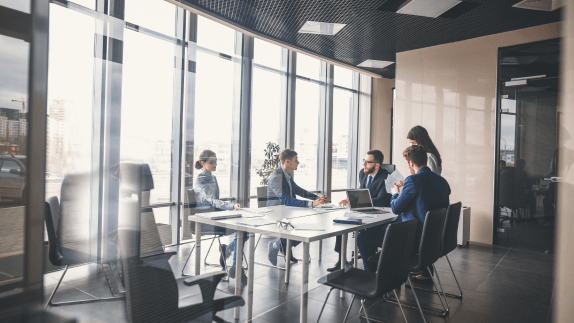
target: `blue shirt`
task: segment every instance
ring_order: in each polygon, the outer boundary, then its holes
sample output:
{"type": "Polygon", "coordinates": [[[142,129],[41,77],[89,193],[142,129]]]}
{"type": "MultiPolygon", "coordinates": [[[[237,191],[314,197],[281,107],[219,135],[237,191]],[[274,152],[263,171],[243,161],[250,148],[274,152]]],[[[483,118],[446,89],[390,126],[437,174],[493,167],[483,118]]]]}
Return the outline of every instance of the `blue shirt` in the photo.
{"type": "Polygon", "coordinates": [[[219,210],[233,210],[233,203],[219,200],[219,189],[217,180],[215,176],[209,173],[202,169],[197,176],[194,185],[194,190],[196,194],[196,198],[198,203],[198,208],[208,208],[211,206],[219,210]]]}

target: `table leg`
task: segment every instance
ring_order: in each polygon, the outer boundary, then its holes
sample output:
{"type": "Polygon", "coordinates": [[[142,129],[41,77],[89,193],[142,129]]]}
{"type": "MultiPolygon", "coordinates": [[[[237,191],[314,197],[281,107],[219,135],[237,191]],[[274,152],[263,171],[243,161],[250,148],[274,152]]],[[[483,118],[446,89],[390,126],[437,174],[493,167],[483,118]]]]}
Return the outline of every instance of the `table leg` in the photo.
{"type": "Polygon", "coordinates": [[[309,263],[306,261],[309,257],[309,242],[303,242],[303,256],[302,271],[301,294],[300,317],[300,323],[307,323],[307,317],[308,295],[309,263]]]}
{"type": "Polygon", "coordinates": [[[287,284],[289,283],[290,271],[291,265],[290,261],[291,257],[291,247],[292,243],[290,239],[287,239],[285,254],[285,284],[287,284]]]}
{"type": "MultiPolygon", "coordinates": [[[[243,249],[243,240],[244,231],[237,231],[236,257],[236,262],[235,285],[235,295],[240,296],[241,294],[241,285],[242,271],[243,249]]],[[[237,320],[240,316],[240,307],[235,307],[234,312],[234,318],[237,320]]]]}
{"type": "Polygon", "coordinates": [[[319,251],[318,260],[321,261],[322,259],[322,240],[319,240],[319,251]]]}
{"type": "Polygon", "coordinates": [[[201,255],[201,223],[197,222],[195,222],[195,275],[200,275],[201,255]]]}
{"type": "Polygon", "coordinates": [[[247,278],[248,276],[247,293],[247,319],[248,321],[252,319],[253,305],[253,297],[254,275],[255,241],[255,234],[250,232],[249,237],[249,248],[248,269],[248,273],[247,278]]]}
{"type": "Polygon", "coordinates": [[[354,234],[355,238],[354,243],[354,267],[357,268],[358,268],[358,249],[357,240],[359,232],[360,231],[355,231],[354,234]]]}
{"type": "MultiPolygon", "coordinates": [[[[346,233],[342,235],[342,239],[340,256],[341,268],[344,269],[345,269],[346,265],[346,258],[347,248],[348,234],[346,233]]],[[[340,292],[340,298],[344,298],[345,293],[344,292],[342,289],[340,292]]]]}

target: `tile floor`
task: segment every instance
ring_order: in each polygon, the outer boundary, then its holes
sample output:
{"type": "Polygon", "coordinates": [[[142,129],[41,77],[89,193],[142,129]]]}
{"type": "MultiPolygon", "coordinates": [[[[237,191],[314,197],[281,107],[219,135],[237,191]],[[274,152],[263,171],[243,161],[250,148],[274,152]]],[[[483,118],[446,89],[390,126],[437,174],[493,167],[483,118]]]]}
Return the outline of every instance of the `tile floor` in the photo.
{"type": "MultiPolygon", "coordinates": [[[[520,240],[533,238],[525,234],[522,239],[516,239],[514,245],[496,246],[473,243],[466,247],[460,247],[448,255],[464,293],[463,300],[449,298],[450,312],[446,318],[425,315],[427,322],[452,322],[456,323],[493,322],[550,322],[550,312],[555,280],[553,276],[553,254],[520,248],[520,240]]],[[[293,265],[290,284],[284,284],[284,271],[255,264],[253,322],[299,322],[301,265],[293,265]]],[[[54,298],[54,302],[105,297],[111,296],[105,277],[93,264],[70,269],[54,298]]],[[[309,300],[308,321],[314,323],[329,289],[315,282],[336,262],[337,254],[333,252],[334,239],[324,240],[322,261],[318,261],[318,243],[312,243],[310,249],[312,260],[309,272],[309,300]]],[[[127,322],[125,300],[53,307],[53,309],[75,317],[81,322],[127,322]]],[[[404,322],[403,317],[397,305],[387,303],[381,299],[366,302],[369,317],[372,322],[404,322]]],[[[320,322],[341,322],[351,301],[350,294],[342,299],[333,291],[328,300],[320,322]]],[[[172,247],[165,251],[178,251],[170,260],[170,264],[176,278],[181,277],[181,270],[193,244],[185,244],[178,247],[172,247]]],[[[446,292],[455,294],[458,290],[446,259],[441,259],[435,264],[446,292]]],[[[45,274],[45,295],[47,299],[61,274],[61,270],[45,274]]],[[[267,262],[267,243],[270,239],[263,236],[256,251],[256,261],[267,262]]],[[[429,293],[418,292],[421,303],[437,307],[441,306],[438,296],[429,293]]],[[[359,314],[360,303],[356,301],[351,309],[348,322],[367,322],[359,314]]],[[[409,322],[422,322],[418,310],[405,308],[405,313],[409,322]]],[[[219,283],[218,289],[234,293],[234,280],[219,283]]],[[[410,289],[403,287],[399,292],[401,300],[414,301],[410,289]]],[[[521,228],[527,230],[537,223],[514,223],[514,232],[519,234],[521,228]]],[[[217,313],[224,320],[233,322],[233,309],[217,313]]],[[[215,246],[207,260],[217,264],[219,253],[215,246]]],[[[220,267],[202,266],[202,272],[219,271],[220,267]]],[[[193,273],[193,256],[185,269],[185,273],[193,273]]],[[[301,246],[293,248],[295,257],[301,256],[301,246]]],[[[191,322],[209,322],[209,318],[202,317],[191,322]]],[[[203,243],[202,254],[207,253],[208,241],[203,243]]],[[[245,321],[245,308],[242,308],[240,323],[245,321]]],[[[349,247],[353,246],[354,240],[350,239],[349,247]]],[[[244,289],[242,295],[247,296],[244,289]]]]}

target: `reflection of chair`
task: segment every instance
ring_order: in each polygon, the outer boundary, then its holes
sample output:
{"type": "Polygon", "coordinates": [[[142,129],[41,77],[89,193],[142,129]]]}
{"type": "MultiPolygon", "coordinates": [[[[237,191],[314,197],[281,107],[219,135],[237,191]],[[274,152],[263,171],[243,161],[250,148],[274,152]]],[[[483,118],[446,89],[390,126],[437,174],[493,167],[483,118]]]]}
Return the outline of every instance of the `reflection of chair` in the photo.
{"type": "Polygon", "coordinates": [[[176,280],[167,260],[175,253],[165,253],[161,255],[141,259],[133,251],[135,247],[129,243],[137,240],[138,231],[120,228],[119,235],[126,288],[126,305],[129,322],[152,322],[156,321],[173,322],[188,322],[195,318],[211,313],[211,321],[224,322],[216,315],[218,311],[244,305],[244,300],[239,296],[230,295],[220,291],[216,288],[221,279],[227,274],[223,272],[209,273],[185,279],[176,280]]]}
{"type": "Polygon", "coordinates": [[[415,238],[418,220],[413,220],[397,223],[392,223],[387,226],[386,231],[382,245],[382,250],[378,260],[376,273],[350,267],[345,269],[338,270],[319,279],[318,282],[331,287],[317,320],[318,322],[331,291],[336,288],[353,294],[352,300],[343,322],[345,323],[356,295],[361,298],[361,307],[364,311],[367,321],[369,321],[366,309],[364,305],[365,299],[374,299],[392,291],[395,295],[406,322],[407,321],[400,302],[395,290],[400,288],[402,284],[406,282],[408,278],[408,265],[415,238]]]}
{"type": "MultiPolygon", "coordinates": [[[[88,256],[79,251],[61,246],[59,241],[61,241],[59,235],[61,232],[60,228],[61,224],[60,204],[57,197],[54,196],[48,199],[45,203],[45,221],[49,245],[49,252],[48,256],[51,263],[55,266],[65,266],[64,270],[60,278],[48,300],[45,306],[52,305],[50,306],[69,305],[122,299],[125,297],[98,298],[94,299],[53,303],[52,300],[56,293],[70,265],[81,264],[87,262],[88,256]]],[[[114,293],[109,285],[112,296],[114,293]]]]}
{"type": "Polygon", "coordinates": [[[390,174],[394,171],[395,171],[396,168],[394,164],[381,164],[381,168],[385,170],[390,174]]]}
{"type": "Polygon", "coordinates": [[[258,206],[259,208],[264,207],[266,207],[267,203],[268,196],[267,191],[267,186],[262,186],[264,187],[257,187],[257,196],[258,206]]]}
{"type": "MultiPolygon", "coordinates": [[[[191,235],[195,235],[195,222],[189,221],[188,216],[200,213],[213,212],[216,210],[212,207],[202,208],[198,208],[198,203],[194,189],[188,189],[186,195],[187,201],[186,206],[189,210],[189,214],[185,214],[183,222],[184,232],[188,227],[191,234],[184,235],[184,238],[191,238],[191,235]]],[[[204,265],[213,266],[220,266],[220,264],[211,264],[207,262],[208,256],[216,237],[218,241],[219,247],[221,247],[220,237],[232,234],[236,231],[227,229],[223,230],[218,230],[215,226],[206,224],[201,224],[201,235],[204,236],[212,235],[213,237],[209,248],[204,260],[204,265]]],[[[182,276],[190,276],[183,272],[196,246],[194,245],[182,269],[182,276]]],[[[227,269],[225,258],[219,260],[226,271],[227,269]]]]}
{"type": "Polygon", "coordinates": [[[521,172],[517,175],[516,168],[512,167],[503,167],[500,174],[499,185],[499,205],[500,215],[499,219],[501,223],[504,221],[510,221],[510,223],[518,219],[518,213],[523,211],[528,212],[527,199],[527,195],[524,186],[526,179],[521,172]],[[510,216],[506,211],[506,215],[502,215],[503,209],[506,208],[510,210],[510,216]]]}

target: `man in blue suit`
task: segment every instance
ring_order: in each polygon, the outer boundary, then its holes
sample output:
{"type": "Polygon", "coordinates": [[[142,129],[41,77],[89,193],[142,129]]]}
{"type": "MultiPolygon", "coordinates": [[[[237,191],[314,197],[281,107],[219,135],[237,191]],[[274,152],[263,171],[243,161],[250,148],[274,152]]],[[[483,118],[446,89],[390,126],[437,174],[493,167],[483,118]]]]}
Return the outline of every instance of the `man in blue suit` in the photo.
{"type": "MultiPolygon", "coordinates": [[[[449,203],[450,187],[446,180],[439,175],[435,174],[426,166],[427,162],[427,154],[425,150],[422,146],[412,145],[402,153],[405,158],[411,175],[406,178],[404,182],[395,184],[392,190],[392,197],[390,203],[393,213],[398,214],[395,222],[401,222],[413,219],[418,219],[420,223],[417,230],[415,245],[419,241],[427,212],[429,211],[448,207],[449,203]]],[[[386,228],[386,224],[365,230],[358,235],[357,240],[357,244],[362,257],[365,269],[374,272],[377,268],[369,268],[367,261],[368,258],[376,253],[378,247],[382,245],[386,228]]]]}
{"type": "MultiPolygon", "coordinates": [[[[373,206],[378,207],[389,207],[392,195],[386,192],[385,181],[390,174],[386,171],[387,170],[380,168],[384,161],[384,156],[382,152],[378,150],[371,150],[367,152],[366,159],[363,160],[363,168],[359,174],[360,189],[369,189],[371,196],[373,206]]],[[[336,239],[335,251],[340,254],[341,244],[341,236],[337,236],[336,239]]],[[[337,262],[333,267],[326,269],[330,272],[341,269],[340,256],[337,262]]],[[[341,205],[349,205],[347,198],[339,203],[341,205]]]]}
{"type": "MultiPolygon", "coordinates": [[[[299,163],[296,152],[290,149],[284,149],[279,155],[281,166],[275,170],[269,179],[267,193],[268,195],[267,206],[284,205],[290,206],[312,208],[327,202],[325,195],[320,197],[301,188],[293,180],[293,171],[297,169],[299,163]],[[297,195],[312,201],[308,201],[296,199],[297,195]]],[[[268,243],[268,258],[273,265],[277,266],[277,256],[280,250],[285,255],[286,247],[286,239],[277,239],[268,243]]],[[[298,262],[291,252],[291,262],[298,262]]],[[[301,242],[295,241],[292,244],[293,248],[301,242]]]]}

